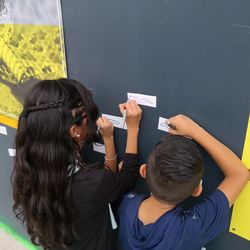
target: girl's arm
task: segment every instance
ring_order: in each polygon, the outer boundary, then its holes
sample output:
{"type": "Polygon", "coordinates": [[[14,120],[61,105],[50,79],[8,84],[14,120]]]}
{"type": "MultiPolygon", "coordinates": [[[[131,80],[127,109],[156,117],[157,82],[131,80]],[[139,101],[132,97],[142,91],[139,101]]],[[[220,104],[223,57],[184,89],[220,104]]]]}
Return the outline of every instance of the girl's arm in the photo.
{"type": "Polygon", "coordinates": [[[109,167],[110,169],[111,170],[116,173],[117,171],[117,156],[115,148],[114,138],[113,134],[114,128],[112,123],[105,117],[101,117],[97,120],[97,124],[99,128],[99,130],[103,138],[104,143],[105,147],[106,154],[105,155],[105,165],[109,167]]]}
{"type": "Polygon", "coordinates": [[[126,109],[127,115],[126,119],[127,131],[127,141],[124,159],[123,160],[123,166],[120,172],[114,173],[105,169],[101,170],[103,173],[102,180],[98,189],[95,194],[95,198],[94,201],[96,205],[100,204],[109,203],[118,199],[125,193],[131,190],[134,186],[136,182],[138,175],[139,162],[138,159],[138,139],[139,125],[142,113],[142,111],[136,102],[132,101],[128,101],[127,103],[120,104],[119,106],[122,114],[126,109]]]}
{"type": "Polygon", "coordinates": [[[126,103],[120,104],[119,107],[122,114],[126,111],[126,116],[127,134],[127,138],[126,151],[124,152],[128,153],[137,154],[138,152],[138,140],[139,126],[142,114],[142,111],[138,104],[134,101],[129,101],[126,103]]]}

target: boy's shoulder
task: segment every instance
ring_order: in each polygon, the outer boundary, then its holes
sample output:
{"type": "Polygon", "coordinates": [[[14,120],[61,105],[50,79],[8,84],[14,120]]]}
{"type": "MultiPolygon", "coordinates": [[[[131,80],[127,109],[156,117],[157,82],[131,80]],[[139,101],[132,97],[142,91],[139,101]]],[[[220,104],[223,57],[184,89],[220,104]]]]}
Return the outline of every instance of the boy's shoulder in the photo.
{"type": "Polygon", "coordinates": [[[120,206],[126,206],[132,204],[130,205],[134,205],[139,201],[140,201],[146,197],[148,195],[143,194],[145,195],[138,195],[138,194],[134,192],[130,192],[130,193],[125,194],[122,199],[120,206]]]}
{"type": "Polygon", "coordinates": [[[142,200],[146,198],[149,195],[143,194],[145,195],[139,195],[133,192],[131,192],[124,195],[119,207],[119,215],[122,214],[124,214],[127,209],[129,209],[131,215],[132,210],[137,212],[138,207],[142,200]]]}
{"type": "Polygon", "coordinates": [[[229,203],[224,193],[218,189],[215,189],[212,194],[208,196],[201,202],[195,205],[189,209],[184,209],[182,212],[181,234],[180,235],[179,241],[182,245],[189,244],[198,247],[204,245],[210,241],[221,233],[228,228],[229,223],[230,213],[229,203]]]}

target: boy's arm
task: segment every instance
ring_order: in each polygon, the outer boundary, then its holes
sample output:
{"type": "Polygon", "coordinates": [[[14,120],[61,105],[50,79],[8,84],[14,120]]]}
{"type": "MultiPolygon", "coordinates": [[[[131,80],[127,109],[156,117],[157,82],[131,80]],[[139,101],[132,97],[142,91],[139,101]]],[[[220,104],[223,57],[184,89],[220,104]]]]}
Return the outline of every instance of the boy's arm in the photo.
{"type": "Polygon", "coordinates": [[[231,207],[243,189],[247,182],[249,178],[249,173],[247,169],[236,155],[228,148],[204,130],[200,128],[193,137],[197,142],[203,146],[203,147],[211,156],[225,175],[225,177],[218,187],[226,196],[229,202],[229,206],[231,207]]]}
{"type": "Polygon", "coordinates": [[[249,172],[237,156],[228,148],[223,144],[216,139],[197,124],[187,117],[183,115],[179,115],[169,119],[169,123],[175,126],[176,129],[170,129],[170,133],[178,135],[188,136],[192,138],[204,148],[210,155],[214,160],[225,175],[224,179],[218,187],[226,196],[229,202],[230,208],[234,202],[237,198],[244,187],[247,183],[249,179],[249,172]]]}

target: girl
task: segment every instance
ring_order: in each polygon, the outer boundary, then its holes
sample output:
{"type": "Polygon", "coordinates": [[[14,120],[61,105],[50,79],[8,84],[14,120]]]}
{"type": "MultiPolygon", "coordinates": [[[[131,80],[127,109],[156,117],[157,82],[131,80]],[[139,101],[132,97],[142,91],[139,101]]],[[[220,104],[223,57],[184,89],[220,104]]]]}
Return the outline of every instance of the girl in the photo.
{"type": "Polygon", "coordinates": [[[138,167],[137,152],[137,147],[139,124],[142,112],[139,106],[134,102],[120,103],[120,112],[127,111],[127,139],[126,150],[121,171],[115,174],[117,166],[113,135],[113,128],[110,122],[104,118],[99,118],[97,122],[106,147],[105,164],[87,165],[80,155],[80,149],[87,143],[98,140],[96,120],[98,115],[98,110],[88,89],[76,81],[65,79],[41,81],[32,88],[27,95],[24,104],[24,108],[19,118],[19,123],[16,138],[16,155],[12,177],[14,204],[13,209],[17,217],[25,223],[32,242],[36,245],[40,245],[47,249],[68,249],[83,250],[90,249],[111,250],[115,248],[109,213],[108,204],[113,201],[132,188],[136,181],[138,167]]]}

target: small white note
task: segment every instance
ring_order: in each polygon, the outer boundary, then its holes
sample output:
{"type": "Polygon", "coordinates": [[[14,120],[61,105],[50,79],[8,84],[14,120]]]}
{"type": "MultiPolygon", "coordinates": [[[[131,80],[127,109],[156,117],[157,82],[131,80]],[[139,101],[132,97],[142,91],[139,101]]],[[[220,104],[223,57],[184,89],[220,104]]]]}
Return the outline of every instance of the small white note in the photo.
{"type": "Polygon", "coordinates": [[[127,96],[128,100],[135,100],[138,104],[151,107],[155,107],[157,106],[156,104],[156,100],[157,100],[156,96],[146,95],[135,93],[127,93],[127,96]]]}
{"type": "Polygon", "coordinates": [[[9,156],[11,157],[15,157],[16,155],[16,149],[8,149],[9,156]]]}
{"type": "Polygon", "coordinates": [[[167,118],[159,117],[158,128],[158,130],[161,130],[167,132],[169,131],[169,127],[166,123],[167,118]]]}
{"type": "Polygon", "coordinates": [[[7,130],[5,126],[0,126],[0,134],[7,135],[7,130]]]}
{"type": "Polygon", "coordinates": [[[202,247],[201,250],[206,250],[206,248],[204,247],[202,247]]]}
{"type": "Polygon", "coordinates": [[[124,127],[125,128],[122,128],[122,119],[124,118],[120,117],[106,114],[102,114],[102,116],[105,116],[108,120],[112,122],[114,126],[115,127],[125,129],[127,129],[126,123],[124,127]]]}
{"type": "Polygon", "coordinates": [[[106,153],[105,149],[105,145],[98,143],[93,143],[93,150],[97,152],[105,154],[106,153]]]}

